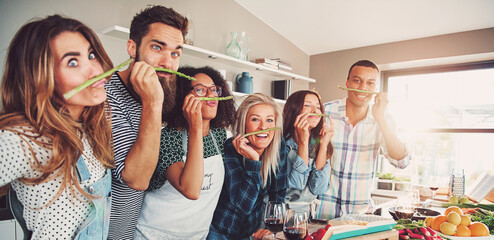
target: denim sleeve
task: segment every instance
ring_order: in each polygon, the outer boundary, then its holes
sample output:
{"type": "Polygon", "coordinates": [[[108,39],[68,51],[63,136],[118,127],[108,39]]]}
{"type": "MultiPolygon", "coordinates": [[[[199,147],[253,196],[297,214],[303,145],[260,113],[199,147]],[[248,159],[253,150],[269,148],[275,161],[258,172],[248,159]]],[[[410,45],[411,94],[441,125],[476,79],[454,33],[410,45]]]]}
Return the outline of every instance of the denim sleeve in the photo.
{"type": "Polygon", "coordinates": [[[298,157],[297,149],[291,148],[293,149],[287,148],[291,150],[289,150],[287,158],[288,187],[300,190],[303,190],[307,184],[310,172],[311,169],[306,164],[304,160],[299,156],[298,157]]]}
{"type": "Polygon", "coordinates": [[[322,195],[328,191],[330,187],[330,178],[331,172],[330,159],[328,159],[323,169],[319,170],[315,167],[315,162],[310,173],[309,180],[309,188],[310,192],[314,195],[322,195]]]}

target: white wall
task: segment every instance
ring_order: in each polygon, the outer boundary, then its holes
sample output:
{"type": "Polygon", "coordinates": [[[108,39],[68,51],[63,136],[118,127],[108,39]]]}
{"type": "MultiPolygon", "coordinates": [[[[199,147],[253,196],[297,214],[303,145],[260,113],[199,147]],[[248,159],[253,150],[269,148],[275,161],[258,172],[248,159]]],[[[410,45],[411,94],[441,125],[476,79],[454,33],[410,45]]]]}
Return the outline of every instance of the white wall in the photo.
{"type": "MultiPolygon", "coordinates": [[[[82,1],[66,0],[0,0],[0,72],[3,72],[6,51],[11,40],[18,29],[29,20],[36,17],[40,18],[57,13],[80,20],[97,32],[106,50],[116,65],[128,58],[126,51],[126,40],[101,34],[104,29],[114,25],[129,27],[134,15],[149,4],[159,4],[167,7],[171,7],[183,15],[190,14],[194,30],[194,45],[202,48],[221,53],[225,53],[226,46],[230,40],[230,31],[246,31],[252,42],[252,49],[248,56],[250,60],[257,58],[266,57],[270,58],[279,57],[293,63],[293,72],[305,76],[309,76],[309,56],[246,10],[233,0],[149,0],[145,1],[133,0],[86,0],[82,1]]],[[[260,73],[254,74],[255,89],[265,89],[266,82],[256,82],[255,79],[269,78],[260,73]]],[[[300,81],[294,89],[308,88],[309,84],[300,81]]],[[[193,61],[184,56],[180,63],[186,63],[193,61]]],[[[230,72],[228,76],[233,77],[238,72],[230,72]]],[[[238,69],[239,74],[243,69],[238,69]]]]}
{"type": "Polygon", "coordinates": [[[344,86],[348,72],[350,66],[358,60],[367,59],[374,61],[383,70],[388,70],[417,67],[424,63],[428,65],[441,65],[451,63],[459,63],[467,61],[481,61],[494,59],[494,28],[477,30],[417,39],[397,42],[339,51],[310,56],[310,77],[317,79],[316,88],[325,102],[336,99],[346,97],[346,92],[338,89],[338,85],[344,86]]]}

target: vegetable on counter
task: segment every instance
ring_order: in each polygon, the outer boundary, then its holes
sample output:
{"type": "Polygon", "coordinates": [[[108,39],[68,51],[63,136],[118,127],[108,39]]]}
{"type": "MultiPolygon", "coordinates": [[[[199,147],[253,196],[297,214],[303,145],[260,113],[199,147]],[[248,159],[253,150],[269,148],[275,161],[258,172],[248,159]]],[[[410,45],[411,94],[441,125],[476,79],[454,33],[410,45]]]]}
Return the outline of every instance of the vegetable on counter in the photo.
{"type": "Polygon", "coordinates": [[[444,239],[448,240],[449,238],[442,236],[429,227],[426,227],[424,221],[421,220],[417,221],[413,221],[409,219],[400,219],[397,221],[397,225],[395,225],[394,229],[398,230],[399,239],[422,239],[429,240],[440,239],[444,239]]]}
{"type": "Polygon", "coordinates": [[[477,209],[473,212],[467,213],[469,214],[472,221],[475,222],[481,222],[485,224],[489,229],[491,235],[494,235],[494,212],[484,210],[480,209],[477,209]]]}
{"type": "Polygon", "coordinates": [[[452,206],[456,206],[460,208],[479,208],[491,211],[494,211],[494,204],[482,204],[464,203],[460,203],[456,204],[452,203],[444,203],[443,206],[444,207],[446,208],[452,206]]]}

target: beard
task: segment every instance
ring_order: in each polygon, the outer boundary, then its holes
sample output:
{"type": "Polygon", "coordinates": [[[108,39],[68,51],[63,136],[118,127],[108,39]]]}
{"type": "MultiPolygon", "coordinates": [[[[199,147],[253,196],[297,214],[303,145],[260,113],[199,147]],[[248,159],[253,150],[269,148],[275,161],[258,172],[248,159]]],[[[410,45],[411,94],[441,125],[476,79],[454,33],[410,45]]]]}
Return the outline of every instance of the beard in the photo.
{"type": "Polygon", "coordinates": [[[164,98],[162,110],[162,115],[166,115],[171,112],[175,105],[176,99],[175,100],[176,94],[176,75],[170,75],[172,76],[168,79],[160,77],[158,77],[162,86],[164,93],[164,98]]]}
{"type": "MultiPolygon", "coordinates": [[[[172,74],[170,78],[158,77],[159,80],[164,92],[164,100],[162,106],[162,115],[164,116],[170,112],[172,112],[171,111],[175,105],[176,87],[176,75],[172,74]]],[[[140,44],[138,44],[137,47],[136,55],[135,60],[136,62],[141,60],[140,59],[139,54],[140,44]]]]}

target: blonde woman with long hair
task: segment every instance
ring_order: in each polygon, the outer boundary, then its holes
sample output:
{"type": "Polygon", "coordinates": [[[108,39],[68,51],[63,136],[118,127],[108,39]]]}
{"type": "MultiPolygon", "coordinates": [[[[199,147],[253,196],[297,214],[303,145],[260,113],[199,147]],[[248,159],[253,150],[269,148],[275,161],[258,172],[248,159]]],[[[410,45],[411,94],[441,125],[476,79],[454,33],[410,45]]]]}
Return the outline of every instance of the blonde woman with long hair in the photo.
{"type": "Polygon", "coordinates": [[[268,195],[270,201],[284,202],[287,188],[286,171],[286,148],[282,136],[282,117],[280,108],[273,99],[260,93],[256,93],[247,97],[242,103],[237,111],[237,117],[232,130],[234,137],[227,140],[224,147],[225,155],[225,178],[220,199],[215,211],[208,239],[248,239],[251,235],[257,239],[270,232],[261,234],[257,232],[262,219],[262,208],[264,195],[268,195]],[[280,130],[273,130],[244,137],[245,134],[269,129],[277,126],[280,130]]]}
{"type": "Polygon", "coordinates": [[[112,64],[95,33],[85,25],[76,20],[54,15],[40,20],[30,21],[19,29],[9,46],[1,87],[2,109],[0,115],[0,185],[5,187],[11,184],[9,195],[14,215],[24,230],[24,239],[106,239],[109,221],[109,194],[111,183],[111,175],[109,170],[113,165],[113,158],[110,127],[105,110],[106,93],[103,87],[105,79],[93,84],[67,100],[63,99],[63,94],[84,82],[112,68],[112,64]]]}

